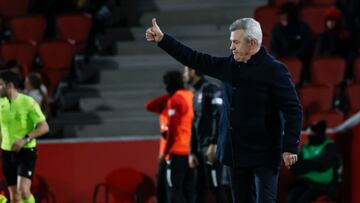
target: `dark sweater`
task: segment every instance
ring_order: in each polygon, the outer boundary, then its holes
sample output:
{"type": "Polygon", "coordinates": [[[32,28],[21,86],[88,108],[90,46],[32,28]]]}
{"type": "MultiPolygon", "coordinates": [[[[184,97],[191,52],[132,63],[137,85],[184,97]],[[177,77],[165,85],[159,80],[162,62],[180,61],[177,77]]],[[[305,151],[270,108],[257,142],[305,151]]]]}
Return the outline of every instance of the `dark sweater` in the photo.
{"type": "Polygon", "coordinates": [[[224,164],[235,167],[263,165],[280,165],[282,151],[297,153],[301,128],[302,114],[302,109],[294,87],[291,81],[289,72],[283,64],[276,60],[262,47],[259,52],[252,56],[248,63],[236,62],[231,54],[229,57],[216,57],[206,54],[200,53],[189,48],[180,43],[165,33],[162,41],[157,45],[180,62],[201,72],[222,81],[223,89],[223,103],[220,121],[220,132],[218,140],[218,148],[217,153],[218,159],[224,164]],[[280,110],[286,122],[283,129],[280,117],[280,110]]]}

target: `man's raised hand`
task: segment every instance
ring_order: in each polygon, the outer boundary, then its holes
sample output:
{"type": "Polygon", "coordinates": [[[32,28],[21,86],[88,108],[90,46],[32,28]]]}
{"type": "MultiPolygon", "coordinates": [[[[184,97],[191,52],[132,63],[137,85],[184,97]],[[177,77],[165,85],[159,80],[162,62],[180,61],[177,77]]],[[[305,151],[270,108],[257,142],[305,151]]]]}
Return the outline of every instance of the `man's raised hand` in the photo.
{"type": "Polygon", "coordinates": [[[152,26],[147,29],[145,33],[146,40],[150,42],[155,42],[157,43],[161,41],[164,35],[162,31],[161,31],[159,26],[157,25],[156,18],[153,18],[152,21],[152,26]]]}

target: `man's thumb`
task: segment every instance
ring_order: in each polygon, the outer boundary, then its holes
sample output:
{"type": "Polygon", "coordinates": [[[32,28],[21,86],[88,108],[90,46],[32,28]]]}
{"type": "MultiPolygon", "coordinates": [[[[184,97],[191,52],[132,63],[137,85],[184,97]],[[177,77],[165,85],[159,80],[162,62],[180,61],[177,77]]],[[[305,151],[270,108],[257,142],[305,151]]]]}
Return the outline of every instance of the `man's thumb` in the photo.
{"type": "Polygon", "coordinates": [[[156,18],[153,18],[152,20],[152,24],[154,28],[159,29],[159,26],[157,25],[156,18]]]}

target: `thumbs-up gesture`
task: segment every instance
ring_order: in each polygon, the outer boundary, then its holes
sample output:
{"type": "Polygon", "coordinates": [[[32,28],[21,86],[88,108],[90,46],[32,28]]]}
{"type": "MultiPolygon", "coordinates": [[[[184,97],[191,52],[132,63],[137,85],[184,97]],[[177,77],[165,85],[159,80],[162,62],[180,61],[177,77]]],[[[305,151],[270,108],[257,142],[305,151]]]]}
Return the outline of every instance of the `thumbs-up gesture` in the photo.
{"type": "Polygon", "coordinates": [[[145,38],[146,36],[147,41],[151,42],[155,42],[157,43],[161,41],[164,35],[157,24],[156,20],[154,17],[152,20],[152,26],[147,29],[145,33],[145,38]]]}

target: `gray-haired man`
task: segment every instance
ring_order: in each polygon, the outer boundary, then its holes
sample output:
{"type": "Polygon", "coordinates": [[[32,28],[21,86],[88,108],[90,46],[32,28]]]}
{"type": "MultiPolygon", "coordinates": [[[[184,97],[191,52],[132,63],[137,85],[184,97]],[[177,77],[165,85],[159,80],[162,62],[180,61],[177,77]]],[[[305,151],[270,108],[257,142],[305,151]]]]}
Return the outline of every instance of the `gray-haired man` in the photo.
{"type": "Polygon", "coordinates": [[[231,179],[233,198],[236,203],[243,203],[257,202],[263,203],[276,202],[277,183],[281,158],[281,153],[286,166],[290,166],[297,161],[297,156],[302,117],[302,108],[286,66],[273,58],[261,45],[262,39],[262,33],[260,25],[257,21],[251,18],[243,18],[235,21],[230,27],[230,49],[233,53],[227,57],[216,57],[198,52],[182,44],[167,34],[163,34],[154,18],[151,27],[147,29],[145,34],[147,41],[159,43],[157,45],[180,62],[205,74],[221,80],[224,89],[222,111],[220,122],[220,133],[218,141],[217,157],[222,163],[231,167],[231,179]],[[282,112],[285,122],[283,127],[280,117],[282,112]]]}

